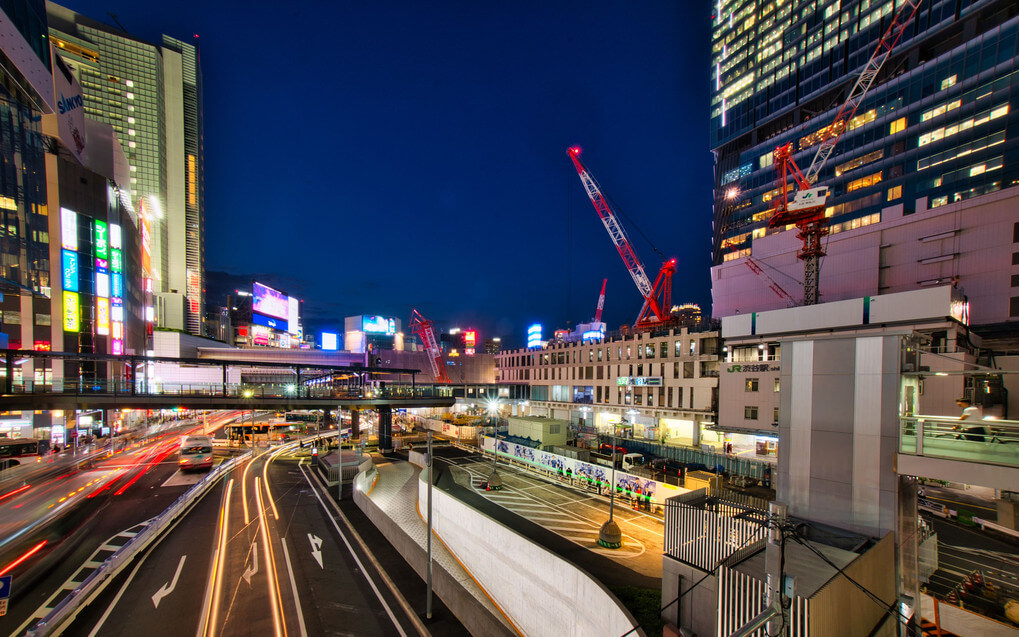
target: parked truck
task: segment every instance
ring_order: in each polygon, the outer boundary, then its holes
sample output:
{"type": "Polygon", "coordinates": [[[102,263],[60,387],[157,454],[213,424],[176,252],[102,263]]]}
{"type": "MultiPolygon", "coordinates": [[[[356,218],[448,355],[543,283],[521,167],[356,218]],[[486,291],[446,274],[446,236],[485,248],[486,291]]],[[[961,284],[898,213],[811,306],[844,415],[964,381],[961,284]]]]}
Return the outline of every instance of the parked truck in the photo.
{"type": "MultiPolygon", "coordinates": [[[[627,471],[631,471],[644,465],[644,458],[642,454],[638,453],[629,453],[621,454],[617,453],[615,456],[615,467],[627,471]]],[[[590,453],[590,461],[594,463],[609,467],[613,466],[613,456],[599,453],[590,453]]]]}

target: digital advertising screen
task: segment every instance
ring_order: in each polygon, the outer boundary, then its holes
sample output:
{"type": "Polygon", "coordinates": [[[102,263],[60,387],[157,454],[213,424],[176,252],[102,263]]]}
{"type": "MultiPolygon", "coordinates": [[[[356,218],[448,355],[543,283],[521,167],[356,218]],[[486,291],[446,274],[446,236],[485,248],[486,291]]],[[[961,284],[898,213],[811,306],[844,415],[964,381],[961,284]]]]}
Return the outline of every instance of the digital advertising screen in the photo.
{"type": "Polygon", "coordinates": [[[282,319],[278,319],[256,313],[252,313],[252,322],[255,324],[278,330],[285,331],[287,327],[287,321],[282,319]]]}
{"type": "Polygon", "coordinates": [[[321,349],[325,351],[336,351],[338,348],[338,335],[335,333],[321,332],[321,349]]]}
{"type": "Polygon", "coordinates": [[[253,311],[259,313],[287,321],[289,314],[289,306],[288,297],[282,293],[276,290],[256,282],[253,285],[253,294],[252,307],[253,311]]]}
{"type": "Polygon", "coordinates": [[[299,331],[299,313],[300,303],[299,299],[292,297],[288,297],[288,332],[293,335],[298,335],[299,331]]]}
{"type": "Polygon", "coordinates": [[[395,319],[377,316],[364,316],[362,319],[362,331],[366,333],[380,334],[395,335],[396,331],[395,324],[395,319]]]}

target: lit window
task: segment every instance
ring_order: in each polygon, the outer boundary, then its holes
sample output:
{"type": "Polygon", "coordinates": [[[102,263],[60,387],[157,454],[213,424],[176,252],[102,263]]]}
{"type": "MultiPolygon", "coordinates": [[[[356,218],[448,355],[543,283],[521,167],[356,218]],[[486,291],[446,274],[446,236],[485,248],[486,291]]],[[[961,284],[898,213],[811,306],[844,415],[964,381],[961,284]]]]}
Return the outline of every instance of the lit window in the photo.
{"type": "Polygon", "coordinates": [[[126,80],[125,83],[127,87],[133,87],[134,85],[133,81],[131,80],[126,80]]]}
{"type": "Polygon", "coordinates": [[[128,123],[133,124],[135,123],[135,118],[133,117],[128,117],[127,119],[128,123]]]}
{"type": "Polygon", "coordinates": [[[129,141],[128,144],[129,148],[135,148],[136,146],[136,142],[132,141],[129,141]]]}
{"type": "Polygon", "coordinates": [[[135,98],[134,94],[131,92],[127,92],[126,95],[127,99],[132,100],[135,98]]]}
{"type": "Polygon", "coordinates": [[[130,136],[134,136],[136,133],[137,132],[133,129],[128,129],[128,133],[130,136]]]}
{"type": "Polygon", "coordinates": [[[852,192],[859,189],[868,187],[879,183],[882,179],[882,171],[878,172],[847,183],[847,192],[852,192]]]}
{"type": "Polygon", "coordinates": [[[952,75],[941,82],[941,90],[944,90],[950,87],[955,85],[957,80],[957,75],[952,75]]]}
{"type": "Polygon", "coordinates": [[[900,132],[906,128],[906,118],[902,117],[894,121],[890,125],[890,134],[894,134],[900,132]]]}
{"type": "Polygon", "coordinates": [[[930,208],[932,209],[948,204],[948,196],[941,196],[935,198],[931,200],[930,208]]]}
{"type": "Polygon", "coordinates": [[[889,188],[887,196],[887,201],[892,201],[901,197],[902,193],[902,186],[900,185],[889,188]]]}

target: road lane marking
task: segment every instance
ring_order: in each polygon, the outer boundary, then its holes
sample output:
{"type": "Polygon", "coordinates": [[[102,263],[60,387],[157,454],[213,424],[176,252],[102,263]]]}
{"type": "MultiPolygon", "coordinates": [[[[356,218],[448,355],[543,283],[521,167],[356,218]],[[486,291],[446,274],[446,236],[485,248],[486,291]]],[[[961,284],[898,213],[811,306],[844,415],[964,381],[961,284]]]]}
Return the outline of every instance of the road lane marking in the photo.
{"type": "Polygon", "coordinates": [[[217,529],[218,535],[211,565],[201,619],[198,624],[198,637],[212,637],[215,633],[215,625],[218,619],[221,579],[219,573],[221,566],[221,560],[224,556],[228,522],[227,512],[235,479],[231,478],[227,486],[221,506],[219,524],[217,529]]]}
{"type": "Polygon", "coordinates": [[[323,540],[320,538],[309,533],[308,538],[312,547],[312,555],[320,567],[320,568],[324,569],[321,548],[323,540]]]}
{"type": "Polygon", "coordinates": [[[275,635],[281,635],[286,636],[286,628],[282,618],[283,611],[282,606],[282,600],[277,587],[278,578],[272,553],[271,543],[265,518],[265,508],[262,502],[260,483],[260,478],[255,476],[255,493],[259,519],[259,524],[262,534],[263,552],[267,567],[267,576],[271,570],[271,576],[267,578],[269,596],[272,601],[272,613],[275,635]]]}
{"type": "Polygon", "coordinates": [[[307,637],[307,633],[303,615],[303,609],[297,587],[287,545],[286,538],[281,538],[282,545],[286,564],[294,598],[298,617],[299,628],[301,637],[307,637]]]}
{"type": "MultiPolygon", "coordinates": [[[[402,637],[407,637],[406,633],[370,575],[354,550],[346,535],[342,531],[312,482],[306,470],[301,466],[301,470],[312,489],[313,494],[327,513],[327,517],[342,540],[389,617],[394,626],[402,637]]],[[[373,564],[381,575],[385,578],[390,589],[402,603],[405,611],[423,636],[429,634],[414,611],[410,609],[403,597],[384,573],[379,565],[367,550],[359,536],[356,536],[369,559],[373,559],[373,564]]],[[[351,526],[337,507],[336,513],[343,518],[346,525],[351,526]]]]}
{"type": "Polygon", "coordinates": [[[242,576],[250,587],[250,578],[258,573],[258,551],[254,550],[255,542],[253,541],[249,550],[249,554],[251,557],[251,564],[244,572],[242,576]]]}
{"type": "Polygon", "coordinates": [[[151,597],[155,608],[157,608],[161,600],[165,597],[169,595],[174,591],[183,567],[187,556],[186,554],[182,555],[174,575],[171,581],[164,585],[151,597]]]}

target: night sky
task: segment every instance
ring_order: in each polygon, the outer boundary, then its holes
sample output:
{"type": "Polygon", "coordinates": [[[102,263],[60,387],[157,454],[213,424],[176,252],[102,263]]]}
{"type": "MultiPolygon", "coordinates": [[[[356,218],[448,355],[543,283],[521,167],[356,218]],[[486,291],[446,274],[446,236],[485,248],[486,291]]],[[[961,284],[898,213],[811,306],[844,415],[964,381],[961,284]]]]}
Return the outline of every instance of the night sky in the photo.
{"type": "Polygon", "coordinates": [[[527,324],[541,321],[547,330],[592,319],[602,278],[608,278],[604,319],[611,330],[636,318],[642,300],[586,195],[565,150],[575,144],[585,149],[582,157],[616,209],[652,281],[663,261],[642,233],[667,257],[679,258],[672,302],[694,301],[709,313],[712,159],[708,146],[710,5],[690,1],[544,2],[165,2],[66,0],[64,6],[112,25],[111,12],[131,34],[157,44],[162,32],[186,41],[199,33],[204,84],[206,220],[206,267],[220,286],[257,279],[303,300],[306,331],[341,327],[344,315],[379,314],[407,319],[415,307],[443,329],[454,325],[479,328],[481,337],[502,336],[504,346],[522,346],[527,324]]]}

